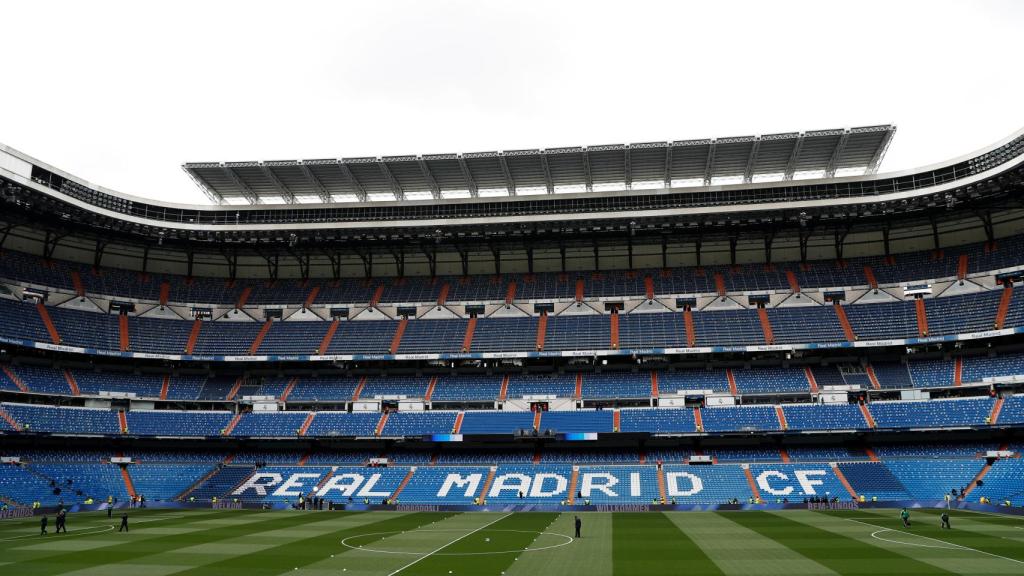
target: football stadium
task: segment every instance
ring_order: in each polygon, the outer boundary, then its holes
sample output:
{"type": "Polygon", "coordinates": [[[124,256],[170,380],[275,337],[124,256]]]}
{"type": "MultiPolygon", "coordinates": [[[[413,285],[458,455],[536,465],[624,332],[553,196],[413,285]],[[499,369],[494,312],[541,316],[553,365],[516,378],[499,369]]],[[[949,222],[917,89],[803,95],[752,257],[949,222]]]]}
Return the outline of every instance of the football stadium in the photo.
{"type": "Polygon", "coordinates": [[[180,168],[207,203],[176,202],[109,189],[24,152],[12,141],[0,146],[0,572],[12,575],[661,575],[1023,574],[1024,570],[1024,173],[1024,130],[1009,124],[1000,141],[916,168],[886,171],[882,164],[897,135],[896,125],[880,124],[739,136],[595,145],[471,152],[240,161],[187,161],[180,168]]]}

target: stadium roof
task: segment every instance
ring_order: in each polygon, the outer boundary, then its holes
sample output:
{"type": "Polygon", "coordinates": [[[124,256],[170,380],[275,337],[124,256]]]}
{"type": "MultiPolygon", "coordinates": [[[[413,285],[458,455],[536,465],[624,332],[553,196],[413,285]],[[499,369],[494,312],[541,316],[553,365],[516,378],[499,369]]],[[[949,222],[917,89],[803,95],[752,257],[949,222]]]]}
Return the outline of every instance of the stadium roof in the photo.
{"type": "Polygon", "coordinates": [[[213,201],[220,204],[322,203],[385,200],[418,200],[622,190],[656,189],[871,174],[876,172],[894,133],[895,125],[709,139],[509,151],[306,160],[186,163],[183,167],[213,201]]]}

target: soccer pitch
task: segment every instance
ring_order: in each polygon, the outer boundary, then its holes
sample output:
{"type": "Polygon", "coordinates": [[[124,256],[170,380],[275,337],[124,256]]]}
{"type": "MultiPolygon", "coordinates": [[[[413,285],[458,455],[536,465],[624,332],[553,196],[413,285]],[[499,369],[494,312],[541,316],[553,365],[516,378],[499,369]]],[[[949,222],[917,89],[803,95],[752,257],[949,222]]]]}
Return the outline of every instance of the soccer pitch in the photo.
{"type": "Polygon", "coordinates": [[[1024,574],[1024,518],[958,511],[951,512],[952,530],[940,530],[937,510],[914,510],[910,529],[902,528],[897,511],[875,509],[839,512],[793,511],[641,513],[582,513],[582,538],[574,538],[573,513],[281,512],[221,510],[152,510],[131,512],[129,533],[117,533],[118,514],[110,521],[102,511],[69,515],[69,534],[54,535],[52,516],[47,536],[39,536],[39,519],[0,521],[0,573],[14,576],[55,574],[94,575],[346,575],[589,575],[724,574],[728,575],[877,574],[1024,574]]]}

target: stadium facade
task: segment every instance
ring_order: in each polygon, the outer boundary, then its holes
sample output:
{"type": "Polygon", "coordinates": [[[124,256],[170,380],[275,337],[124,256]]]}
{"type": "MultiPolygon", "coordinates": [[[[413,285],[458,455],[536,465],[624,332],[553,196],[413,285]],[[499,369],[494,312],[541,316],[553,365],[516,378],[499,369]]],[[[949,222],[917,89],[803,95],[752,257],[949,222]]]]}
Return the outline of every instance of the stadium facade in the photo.
{"type": "Polygon", "coordinates": [[[896,128],[874,126],[750,137],[519,151],[317,160],[189,163],[183,167],[214,204],[168,204],[107,190],[9,148],[0,147],[0,343],[0,430],[4,438],[0,499],[13,505],[73,503],[137,495],[176,505],[238,499],[248,505],[293,505],[299,497],[319,496],[351,507],[387,501],[416,506],[757,505],[819,499],[1016,504],[1023,501],[1024,297],[1014,286],[1024,273],[1024,130],[980,151],[944,163],[896,173],[876,173],[896,128]]]}

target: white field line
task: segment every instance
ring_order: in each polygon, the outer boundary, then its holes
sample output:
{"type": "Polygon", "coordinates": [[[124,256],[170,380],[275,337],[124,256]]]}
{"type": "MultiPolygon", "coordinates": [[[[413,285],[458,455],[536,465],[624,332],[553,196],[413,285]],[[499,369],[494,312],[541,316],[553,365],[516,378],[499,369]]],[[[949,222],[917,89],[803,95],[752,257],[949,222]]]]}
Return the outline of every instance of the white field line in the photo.
{"type": "MultiPolygon", "coordinates": [[[[78,531],[73,531],[62,536],[57,536],[55,532],[49,533],[47,536],[58,538],[96,534],[112,531],[115,527],[112,525],[97,527],[103,529],[89,528],[78,531]]],[[[28,538],[42,538],[42,536],[38,534],[28,534],[24,535],[11,537],[0,539],[0,541],[7,541],[28,538]]]]}
{"type": "Polygon", "coordinates": [[[493,521],[465,534],[413,561],[390,573],[388,576],[393,576],[446,548],[498,522],[512,515],[512,512],[496,519],[493,521]]]}
{"type": "MultiPolygon", "coordinates": [[[[114,529],[114,525],[101,525],[81,529],[67,533],[67,537],[102,533],[110,531],[114,529]]],[[[169,516],[149,518],[131,521],[131,524],[136,524],[174,519],[186,517],[183,515],[178,515],[176,516],[169,516]]],[[[4,538],[0,538],[0,541],[7,541],[41,536],[37,534],[28,534],[4,538]]],[[[38,520],[32,523],[38,525],[38,520]]],[[[49,534],[56,534],[55,531],[49,534]]]]}
{"type": "MultiPolygon", "coordinates": [[[[926,536],[903,530],[888,528],[853,519],[846,519],[870,527],[881,529],[872,533],[871,537],[888,542],[894,542],[875,535],[882,531],[890,531],[910,534],[916,537],[931,540],[946,545],[945,548],[950,549],[957,548],[970,551],[1024,565],[1024,561],[1019,560],[1007,557],[981,550],[926,536]]],[[[918,546],[923,546],[904,542],[895,542],[900,544],[918,546]]]]}

